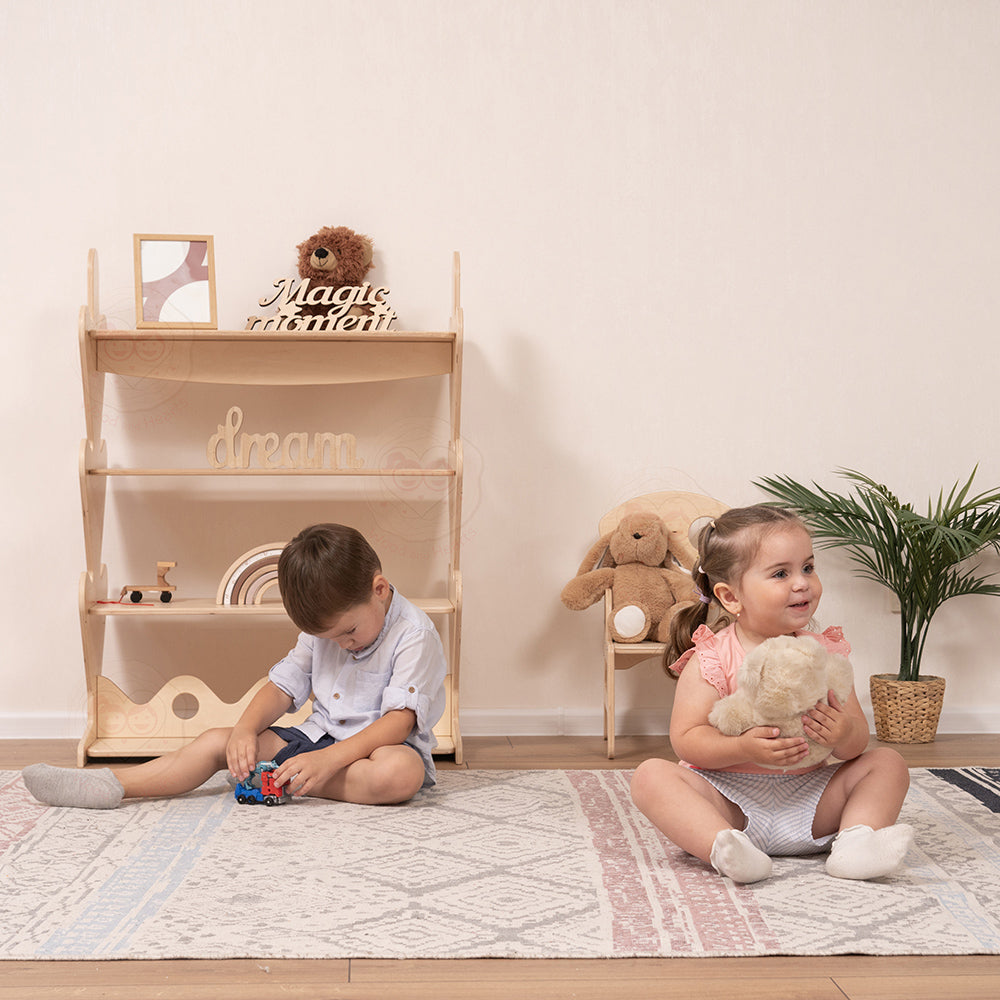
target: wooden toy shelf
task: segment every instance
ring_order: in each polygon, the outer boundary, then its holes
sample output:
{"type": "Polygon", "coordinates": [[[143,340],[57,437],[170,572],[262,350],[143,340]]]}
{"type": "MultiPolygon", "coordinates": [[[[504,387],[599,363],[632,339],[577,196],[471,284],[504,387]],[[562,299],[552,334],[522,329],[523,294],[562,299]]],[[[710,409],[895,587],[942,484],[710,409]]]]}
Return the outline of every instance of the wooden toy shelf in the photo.
{"type": "MultiPolygon", "coordinates": [[[[303,477],[444,477],[448,479],[448,593],[410,599],[441,623],[448,661],[446,713],[435,729],[439,753],[453,753],[457,763],[463,759],[458,710],[462,586],[459,556],[463,465],[460,423],[463,328],[458,254],[454,254],[452,312],[447,332],[388,331],[375,333],[165,329],[109,330],[99,309],[97,253],[92,249],[88,255],[87,303],[80,310],[79,331],[86,430],[80,453],[80,480],[87,568],[81,576],[79,606],[87,691],[87,723],[77,751],[80,766],[92,758],[154,756],[178,748],[208,727],[232,724],[260,686],[260,680],[235,704],[223,703],[200,677],[173,676],[149,702],[135,704],[102,671],[106,621],[132,618],[141,623],[160,618],[169,622],[196,617],[251,624],[286,617],[281,603],[219,604],[211,597],[131,604],[108,599],[108,571],[101,561],[107,483],[117,477],[288,477],[290,483],[303,477]],[[110,467],[102,434],[105,377],[114,376],[212,384],[271,387],[340,385],[445,376],[449,385],[449,459],[447,467],[401,469],[333,468],[214,468],[110,467]],[[179,702],[196,708],[178,711],[179,702]]],[[[308,706],[280,721],[288,725],[308,715],[308,706]]]]}

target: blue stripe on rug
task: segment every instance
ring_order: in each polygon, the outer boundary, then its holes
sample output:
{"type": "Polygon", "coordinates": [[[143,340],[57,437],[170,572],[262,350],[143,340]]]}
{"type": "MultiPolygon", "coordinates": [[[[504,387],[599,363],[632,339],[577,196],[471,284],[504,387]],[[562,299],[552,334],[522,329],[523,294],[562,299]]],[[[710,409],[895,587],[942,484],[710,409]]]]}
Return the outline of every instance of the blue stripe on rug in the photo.
{"type": "Polygon", "coordinates": [[[54,934],[39,946],[39,957],[54,956],[61,958],[113,957],[127,953],[130,939],[146,920],[156,915],[193,868],[234,804],[232,796],[216,796],[209,798],[198,796],[173,800],[160,819],[136,845],[130,856],[94,893],[70,925],[54,934]],[[137,899],[144,901],[136,907],[137,899]]]}
{"type": "Polygon", "coordinates": [[[1000,769],[990,768],[968,767],[969,768],[928,769],[930,773],[970,794],[994,813],[1000,813],[1000,769]]]}

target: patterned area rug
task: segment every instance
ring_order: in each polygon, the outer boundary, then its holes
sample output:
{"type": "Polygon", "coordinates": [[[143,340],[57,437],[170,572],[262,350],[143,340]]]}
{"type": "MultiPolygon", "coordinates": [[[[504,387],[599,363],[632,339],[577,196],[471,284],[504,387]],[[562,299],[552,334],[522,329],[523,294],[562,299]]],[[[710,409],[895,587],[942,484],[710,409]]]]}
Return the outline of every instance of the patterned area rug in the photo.
{"type": "Polygon", "coordinates": [[[997,954],[1000,945],[1000,770],[972,769],[915,770],[903,817],[916,828],[916,843],[904,873],[874,882],[844,882],[825,875],[822,858],[777,859],[771,880],[739,888],[667,843],[631,806],[626,771],[444,771],[437,786],[405,806],[376,808],[303,800],[274,808],[237,806],[221,774],[186,798],[129,803],[112,812],[52,809],[34,803],[15,772],[0,772],[0,958],[17,959],[606,957],[867,954],[997,954]]]}

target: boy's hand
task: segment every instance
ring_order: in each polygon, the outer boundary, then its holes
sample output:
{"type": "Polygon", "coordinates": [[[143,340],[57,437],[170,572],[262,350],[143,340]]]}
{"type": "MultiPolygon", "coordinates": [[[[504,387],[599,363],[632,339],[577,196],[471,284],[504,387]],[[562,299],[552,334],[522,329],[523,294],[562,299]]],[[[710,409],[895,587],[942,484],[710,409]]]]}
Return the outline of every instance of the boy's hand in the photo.
{"type": "Polygon", "coordinates": [[[226,749],[227,765],[231,773],[241,783],[247,779],[257,764],[258,744],[258,734],[252,731],[238,726],[233,728],[226,749]]]}
{"type": "Polygon", "coordinates": [[[803,737],[781,737],[779,728],[771,727],[757,727],[747,731],[738,737],[746,751],[746,759],[754,763],[764,766],[787,768],[795,767],[808,753],[809,745],[803,737]]]}
{"type": "Polygon", "coordinates": [[[820,745],[833,749],[849,735],[852,727],[851,718],[832,690],[828,692],[829,705],[819,701],[802,719],[804,729],[807,735],[820,745]]]}
{"type": "Polygon", "coordinates": [[[288,759],[273,772],[274,782],[293,795],[308,795],[311,790],[322,784],[341,768],[335,746],[300,754],[288,759]]]}

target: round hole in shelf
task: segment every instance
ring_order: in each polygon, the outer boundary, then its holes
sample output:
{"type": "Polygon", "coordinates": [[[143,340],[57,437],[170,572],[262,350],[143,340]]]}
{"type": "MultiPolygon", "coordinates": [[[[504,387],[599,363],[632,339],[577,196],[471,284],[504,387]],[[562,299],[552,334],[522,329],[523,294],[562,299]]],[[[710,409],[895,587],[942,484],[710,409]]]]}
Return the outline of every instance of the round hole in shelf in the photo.
{"type": "Polygon", "coordinates": [[[190,719],[196,715],[200,707],[197,699],[193,694],[187,693],[181,693],[176,696],[171,706],[173,712],[176,717],[183,720],[190,719]]]}

